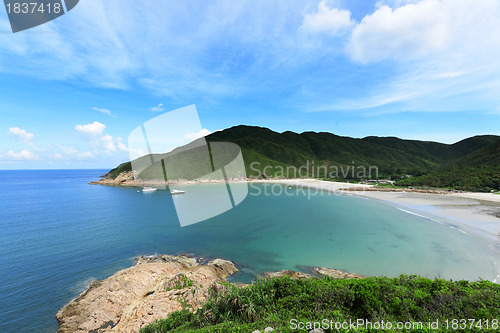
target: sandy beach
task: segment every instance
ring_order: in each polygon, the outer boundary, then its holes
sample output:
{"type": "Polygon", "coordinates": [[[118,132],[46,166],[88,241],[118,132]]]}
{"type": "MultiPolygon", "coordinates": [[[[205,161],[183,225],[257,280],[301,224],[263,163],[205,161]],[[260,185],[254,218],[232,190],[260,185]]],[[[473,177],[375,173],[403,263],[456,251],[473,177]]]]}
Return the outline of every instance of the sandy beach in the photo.
{"type": "Polygon", "coordinates": [[[469,193],[471,192],[441,194],[408,192],[363,191],[359,188],[372,188],[374,185],[368,185],[338,182],[323,181],[312,179],[291,179],[289,180],[268,180],[259,182],[272,184],[272,183],[313,188],[363,197],[368,199],[388,202],[409,213],[421,215],[458,228],[468,233],[472,233],[482,237],[496,247],[500,249],[500,195],[492,193],[469,193]],[[357,191],[348,191],[355,188],[357,191]]]}

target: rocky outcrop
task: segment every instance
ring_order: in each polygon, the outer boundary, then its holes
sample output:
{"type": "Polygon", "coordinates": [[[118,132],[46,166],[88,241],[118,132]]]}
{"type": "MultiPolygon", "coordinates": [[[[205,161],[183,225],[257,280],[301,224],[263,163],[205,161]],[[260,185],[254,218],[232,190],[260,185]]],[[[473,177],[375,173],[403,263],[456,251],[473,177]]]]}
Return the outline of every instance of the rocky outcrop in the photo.
{"type": "MultiPolygon", "coordinates": [[[[87,290],[71,301],[55,315],[60,325],[58,333],[91,333],[114,332],[127,333],[138,332],[143,327],[157,320],[166,318],[170,313],[186,308],[194,311],[203,305],[209,295],[209,289],[218,290],[223,287],[218,283],[224,281],[227,276],[239,272],[234,263],[223,259],[203,260],[187,254],[177,256],[160,254],[151,256],[143,256],[136,258],[134,266],[120,271],[105,280],[93,282],[87,290]]],[[[311,270],[316,275],[323,276],[327,275],[336,278],[363,278],[364,276],[333,269],[316,267],[311,270]]],[[[279,277],[288,276],[292,278],[307,279],[314,275],[288,270],[266,273],[266,277],[279,277]]],[[[267,327],[264,332],[272,331],[272,327],[267,327]]]]}
{"type": "Polygon", "coordinates": [[[118,272],[104,280],[95,282],[84,292],[74,299],[59,311],[56,316],[60,325],[58,333],[94,332],[92,333],[111,332],[130,333],[137,332],[146,325],[158,319],[166,318],[170,313],[184,308],[193,309],[199,308],[205,301],[208,295],[208,289],[225,279],[229,274],[233,274],[238,271],[232,262],[221,259],[213,260],[204,265],[197,262],[196,258],[185,256],[158,255],[149,257],[141,257],[136,259],[136,265],[118,272]]]}
{"type": "Polygon", "coordinates": [[[340,270],[328,268],[320,267],[314,267],[313,269],[314,273],[318,274],[320,276],[329,276],[334,278],[345,279],[358,279],[365,278],[365,276],[359,274],[351,273],[340,270]]]}
{"type": "Polygon", "coordinates": [[[90,184],[95,185],[121,186],[137,186],[137,184],[131,171],[127,171],[129,172],[123,172],[119,174],[115,179],[111,178],[107,175],[103,175],[104,178],[101,179],[97,181],[90,182],[90,184]]]}
{"type": "MultiPolygon", "coordinates": [[[[365,278],[365,276],[359,274],[351,273],[340,270],[322,267],[315,267],[307,269],[317,276],[329,276],[334,278],[343,279],[356,279],[365,278]]],[[[287,276],[293,279],[306,279],[314,277],[314,275],[309,274],[295,271],[291,270],[283,270],[281,271],[266,273],[265,274],[266,277],[282,277],[287,276]]],[[[306,265],[302,267],[307,267],[306,265]]]]}
{"type": "MultiPolygon", "coordinates": [[[[157,262],[170,263],[178,263],[188,267],[193,267],[197,266],[199,262],[194,256],[190,255],[180,255],[178,256],[162,254],[147,256],[142,256],[135,258],[135,265],[139,265],[141,264],[157,262]]],[[[212,261],[220,260],[216,259],[212,261]]]]}
{"type": "Polygon", "coordinates": [[[283,270],[281,271],[273,272],[269,272],[265,273],[266,278],[267,277],[282,277],[287,276],[293,279],[305,279],[313,277],[312,275],[306,273],[298,272],[291,270],[283,270]]]}

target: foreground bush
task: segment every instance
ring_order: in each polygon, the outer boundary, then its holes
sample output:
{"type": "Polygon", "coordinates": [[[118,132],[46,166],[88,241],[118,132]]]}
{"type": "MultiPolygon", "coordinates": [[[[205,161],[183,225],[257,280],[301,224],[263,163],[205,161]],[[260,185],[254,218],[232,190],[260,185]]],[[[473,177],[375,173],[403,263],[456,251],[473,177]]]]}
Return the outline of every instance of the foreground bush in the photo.
{"type": "Polygon", "coordinates": [[[425,324],[439,320],[440,324],[439,331],[459,332],[500,332],[500,286],[488,281],[471,282],[461,281],[432,280],[416,276],[402,276],[395,278],[371,277],[363,279],[334,279],[326,277],[320,279],[294,280],[287,277],[262,279],[242,289],[226,283],[220,291],[214,291],[205,305],[193,314],[187,310],[172,313],[167,319],[159,321],[144,328],[140,333],[181,332],[250,332],[270,326],[278,332],[310,331],[303,325],[314,322],[320,323],[325,319],[340,323],[361,319],[374,323],[383,321],[393,323],[422,322],[424,326],[415,325],[410,329],[368,329],[364,326],[356,328],[348,327],[338,330],[323,327],[325,332],[370,332],[393,331],[416,332],[435,332],[435,329],[428,328],[425,324]],[[465,323],[459,319],[475,319],[465,323]]]}

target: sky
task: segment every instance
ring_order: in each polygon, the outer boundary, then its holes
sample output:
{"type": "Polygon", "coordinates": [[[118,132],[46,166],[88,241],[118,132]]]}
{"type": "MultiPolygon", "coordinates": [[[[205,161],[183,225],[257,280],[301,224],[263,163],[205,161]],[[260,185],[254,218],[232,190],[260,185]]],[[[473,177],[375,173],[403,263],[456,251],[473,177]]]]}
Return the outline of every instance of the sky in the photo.
{"type": "Polygon", "coordinates": [[[5,9],[0,7],[0,169],[111,168],[129,159],[128,137],[138,126],[166,112],[195,104],[201,124],[200,135],[242,124],[266,127],[279,132],[290,130],[300,133],[306,131],[327,132],[358,138],[373,135],[453,143],[468,137],[481,134],[500,134],[500,1],[496,0],[384,0],[378,1],[356,0],[250,0],[229,1],[167,0],[82,0],[73,10],[51,22],[12,34],[5,9]]]}

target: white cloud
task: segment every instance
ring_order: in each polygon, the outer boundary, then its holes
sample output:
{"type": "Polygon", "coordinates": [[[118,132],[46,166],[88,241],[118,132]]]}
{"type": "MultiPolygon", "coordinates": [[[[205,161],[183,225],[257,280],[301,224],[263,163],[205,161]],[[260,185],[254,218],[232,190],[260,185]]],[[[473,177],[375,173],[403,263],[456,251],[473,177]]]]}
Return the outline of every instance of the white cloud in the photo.
{"type": "Polygon", "coordinates": [[[408,4],[412,4],[420,2],[422,0],[381,0],[377,2],[376,1],[375,7],[378,8],[383,7],[381,6],[387,5],[391,7],[392,8],[398,8],[404,6],[408,4]]]}
{"type": "MultiPolygon", "coordinates": [[[[117,147],[118,142],[112,136],[108,134],[103,134],[106,127],[104,124],[94,121],[95,122],[83,125],[76,125],[75,128],[78,132],[82,134],[83,138],[87,141],[88,146],[94,150],[94,153],[98,153],[101,151],[107,153],[117,152],[119,150],[117,147]]],[[[66,150],[71,151],[72,155],[77,152],[71,150],[72,147],[65,147],[66,150]]],[[[87,153],[86,157],[91,157],[87,153]]],[[[63,150],[62,146],[59,147],[63,150]]]]}
{"type": "Polygon", "coordinates": [[[460,61],[466,59],[476,65],[480,63],[475,56],[498,59],[500,24],[498,20],[500,13],[500,3],[495,0],[476,1],[472,0],[423,0],[419,1],[386,1],[373,13],[365,16],[360,23],[356,25],[346,46],[346,50],[351,59],[365,64],[388,59],[407,61],[429,57],[443,57],[452,62],[460,61]]]}
{"type": "Polygon", "coordinates": [[[34,154],[31,152],[27,150],[23,150],[18,153],[16,153],[11,150],[9,152],[8,150],[7,156],[13,159],[18,160],[35,160],[39,159],[39,156],[34,154]]]}
{"type": "Polygon", "coordinates": [[[456,72],[449,72],[437,74],[435,77],[439,79],[440,78],[446,79],[447,78],[455,78],[462,75],[467,74],[467,72],[462,71],[458,71],[456,72]]]}
{"type": "Polygon", "coordinates": [[[204,137],[212,133],[210,131],[206,129],[203,129],[198,132],[194,133],[189,133],[184,136],[187,140],[192,141],[193,141],[199,138],[204,137]]]}
{"type": "Polygon", "coordinates": [[[83,125],[76,125],[75,128],[77,131],[86,136],[93,137],[101,135],[104,131],[106,127],[105,125],[99,122],[95,121],[94,122],[89,124],[83,125]]]}
{"type": "Polygon", "coordinates": [[[129,148],[123,143],[123,138],[119,137],[118,137],[116,141],[117,147],[120,151],[129,152],[129,148]]]}
{"type": "Polygon", "coordinates": [[[29,133],[25,130],[18,127],[10,127],[8,131],[8,135],[12,137],[22,141],[26,143],[28,143],[33,139],[34,135],[35,134],[29,133]]]}
{"type": "MultiPolygon", "coordinates": [[[[260,90],[269,76],[269,70],[291,61],[308,62],[299,54],[303,43],[294,37],[303,19],[304,7],[309,6],[302,1],[243,0],[235,2],[219,0],[199,3],[192,10],[186,11],[185,6],[173,1],[144,0],[123,6],[123,0],[81,1],[69,20],[63,22],[56,20],[32,29],[33,33],[20,35],[6,34],[0,35],[0,72],[14,73],[19,76],[37,77],[46,80],[71,80],[100,87],[124,89],[142,86],[183,103],[186,99],[203,94],[208,99],[221,96],[234,96],[241,90],[260,90]],[[39,68],[35,72],[33,66],[39,68]]],[[[7,20],[0,18],[0,28],[6,31],[10,28],[7,20]]],[[[316,7],[318,0],[306,0],[316,7]]]]}
{"type": "Polygon", "coordinates": [[[102,113],[112,117],[115,118],[117,117],[108,109],[103,108],[93,107],[93,110],[95,110],[102,113]]]}
{"type": "Polygon", "coordinates": [[[117,148],[114,141],[112,136],[108,134],[104,135],[105,136],[100,137],[99,142],[96,148],[102,147],[103,148],[108,152],[113,152],[117,151],[117,148]]]}
{"type": "Polygon", "coordinates": [[[351,13],[349,10],[333,8],[329,9],[324,0],[319,3],[317,12],[312,14],[307,14],[304,18],[303,24],[299,29],[314,33],[324,33],[334,35],[336,35],[343,31],[345,31],[356,24],[351,18],[351,13]]]}
{"type": "Polygon", "coordinates": [[[127,147],[123,142],[123,138],[119,137],[116,139],[116,143],[118,150],[129,153],[129,156],[131,160],[146,155],[146,153],[139,149],[131,148],[127,147]]]}
{"type": "Polygon", "coordinates": [[[353,60],[365,63],[393,58],[394,59],[413,59],[446,49],[452,43],[452,33],[451,28],[452,14],[443,1],[433,0],[424,0],[416,4],[409,4],[393,9],[387,5],[383,5],[372,14],[365,16],[359,24],[357,24],[347,45],[347,51],[353,60]]]}
{"type": "Polygon", "coordinates": [[[410,94],[402,94],[400,95],[396,94],[378,95],[361,98],[353,100],[342,100],[332,105],[325,105],[315,108],[308,110],[310,112],[333,111],[341,111],[362,110],[382,107],[387,106],[393,104],[400,103],[411,99],[416,96],[409,93],[410,94]]]}
{"type": "Polygon", "coordinates": [[[334,97],[332,102],[323,102],[319,106],[311,107],[310,111],[329,110],[368,110],[368,115],[412,111],[443,112],[480,110],[484,113],[492,112],[500,103],[498,88],[500,84],[500,20],[500,2],[495,0],[474,1],[470,0],[387,0],[380,2],[374,12],[367,15],[354,27],[345,47],[346,55],[355,62],[366,65],[368,88],[357,96],[346,99],[334,97]],[[369,74],[374,69],[379,71],[375,74],[369,74]],[[373,64],[384,60],[383,64],[373,64]]]}
{"type": "MultiPolygon", "coordinates": [[[[70,146],[65,146],[57,144],[56,144],[67,157],[71,157],[76,158],[82,160],[91,159],[95,157],[96,156],[92,153],[88,151],[81,151],[74,147],[70,146]]],[[[62,159],[64,156],[56,152],[53,156],[54,159],[62,159]]]]}
{"type": "Polygon", "coordinates": [[[156,112],[160,112],[164,111],[164,108],[162,103],[161,103],[156,106],[151,108],[151,111],[156,112]]]}

